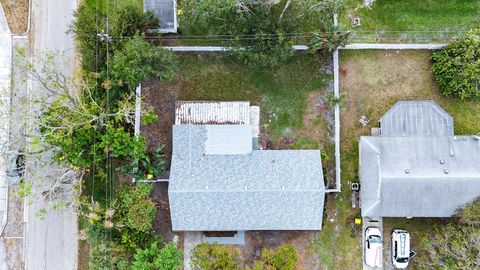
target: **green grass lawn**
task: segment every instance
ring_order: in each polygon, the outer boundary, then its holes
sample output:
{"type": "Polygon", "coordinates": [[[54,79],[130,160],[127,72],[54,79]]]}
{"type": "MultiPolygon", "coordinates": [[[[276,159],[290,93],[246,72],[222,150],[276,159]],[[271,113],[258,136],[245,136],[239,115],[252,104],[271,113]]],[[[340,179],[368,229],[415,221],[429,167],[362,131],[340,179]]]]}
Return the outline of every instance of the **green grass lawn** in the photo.
{"type": "Polygon", "coordinates": [[[351,0],[347,2],[347,10],[341,14],[340,21],[342,29],[353,30],[352,39],[356,40],[380,38],[388,41],[393,40],[417,41],[440,40],[444,40],[456,33],[438,33],[438,31],[461,31],[470,30],[479,26],[480,18],[480,1],[476,0],[392,0],[376,0],[371,8],[365,7],[355,10],[364,0],[351,0]],[[361,26],[357,28],[352,28],[351,16],[360,17],[361,21],[361,26]],[[425,31],[435,31],[433,34],[425,31]],[[368,38],[363,36],[368,34],[368,38]],[[401,31],[404,33],[397,33],[401,31]]]}
{"type": "MultiPolygon", "coordinates": [[[[249,101],[254,105],[260,105],[261,113],[261,129],[274,144],[285,138],[291,138],[295,141],[288,144],[288,148],[295,148],[306,146],[318,149],[318,137],[308,137],[304,131],[304,117],[308,101],[307,96],[311,93],[323,93],[325,86],[330,78],[321,73],[313,61],[310,61],[299,55],[292,63],[284,65],[275,70],[251,70],[239,64],[228,57],[219,55],[191,55],[182,55],[180,73],[177,82],[179,86],[179,99],[186,100],[243,101],[249,101]]],[[[322,125],[322,121],[312,121],[321,129],[326,130],[322,125]]]]}
{"type": "MultiPolygon", "coordinates": [[[[341,158],[343,191],[340,195],[342,199],[335,202],[339,217],[348,218],[355,214],[350,209],[349,199],[350,193],[347,186],[348,181],[358,181],[358,140],[361,135],[370,135],[370,127],[377,127],[379,118],[398,100],[425,99],[430,99],[436,102],[454,117],[455,133],[460,135],[476,134],[480,132],[480,101],[463,101],[453,98],[446,98],[442,96],[431,69],[431,52],[427,51],[353,50],[343,50],[340,56],[341,75],[340,80],[340,92],[346,96],[343,105],[346,109],[341,114],[341,158]],[[362,127],[359,120],[364,114],[370,121],[368,127],[362,127]]],[[[418,251],[417,246],[419,239],[431,231],[434,225],[441,225],[446,221],[442,219],[423,219],[419,218],[410,220],[399,218],[385,218],[386,238],[392,228],[405,228],[412,233],[413,249],[418,251]]],[[[343,235],[337,234],[336,239],[340,244],[337,248],[348,254],[352,254],[351,250],[356,249],[361,252],[360,236],[353,240],[343,235]]],[[[334,255],[337,251],[328,251],[325,246],[325,258],[334,255]]],[[[341,219],[336,226],[342,230],[348,232],[348,227],[342,226],[341,219]]],[[[350,269],[358,269],[361,265],[361,259],[358,266],[350,269]]],[[[339,263],[333,265],[339,268],[339,263]]]]}

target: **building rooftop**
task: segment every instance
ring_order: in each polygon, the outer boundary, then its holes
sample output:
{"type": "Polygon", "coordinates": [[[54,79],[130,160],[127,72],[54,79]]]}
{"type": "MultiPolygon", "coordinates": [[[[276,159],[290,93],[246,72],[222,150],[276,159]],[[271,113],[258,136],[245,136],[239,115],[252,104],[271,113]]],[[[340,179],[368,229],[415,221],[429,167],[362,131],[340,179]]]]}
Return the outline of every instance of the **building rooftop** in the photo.
{"type": "Polygon", "coordinates": [[[160,20],[160,29],[157,29],[162,33],[176,33],[178,25],[177,21],[176,6],[176,0],[143,0],[144,10],[152,11],[160,20]]]}
{"type": "Polygon", "coordinates": [[[413,136],[417,135],[422,136],[454,136],[453,119],[446,111],[433,101],[429,100],[414,100],[412,101],[399,101],[380,118],[381,136],[413,136]]]}
{"type": "Polygon", "coordinates": [[[359,175],[361,183],[360,195],[362,211],[362,216],[377,217],[450,217],[458,208],[480,196],[480,136],[421,136],[381,137],[360,137],[360,160],[359,175]]]}
{"type": "Polygon", "coordinates": [[[176,101],[175,120],[175,124],[210,124],[208,125],[217,124],[250,124],[250,103],[244,101],[230,102],[202,101],[176,101]]]}
{"type": "Polygon", "coordinates": [[[319,150],[253,150],[251,145],[246,141],[251,141],[252,127],[248,125],[173,125],[173,151],[169,185],[169,197],[173,231],[228,231],[251,230],[321,230],[325,188],[319,150]]]}

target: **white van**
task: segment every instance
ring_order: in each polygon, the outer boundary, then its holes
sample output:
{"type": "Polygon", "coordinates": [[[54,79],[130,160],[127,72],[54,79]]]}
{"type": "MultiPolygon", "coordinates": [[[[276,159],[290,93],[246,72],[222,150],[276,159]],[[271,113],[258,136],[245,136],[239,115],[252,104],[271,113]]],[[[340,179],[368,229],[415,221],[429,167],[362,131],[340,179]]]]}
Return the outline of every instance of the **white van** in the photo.
{"type": "Polygon", "coordinates": [[[391,245],[392,263],[395,267],[400,269],[407,268],[409,262],[410,252],[410,235],[408,231],[400,229],[393,229],[391,236],[391,245]]]}

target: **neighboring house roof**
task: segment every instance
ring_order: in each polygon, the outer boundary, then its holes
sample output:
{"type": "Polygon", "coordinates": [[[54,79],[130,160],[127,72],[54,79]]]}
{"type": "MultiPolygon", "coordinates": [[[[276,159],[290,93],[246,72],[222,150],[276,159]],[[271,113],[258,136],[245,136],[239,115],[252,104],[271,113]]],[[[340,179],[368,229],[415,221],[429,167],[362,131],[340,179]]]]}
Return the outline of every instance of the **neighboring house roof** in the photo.
{"type": "Polygon", "coordinates": [[[252,150],[251,141],[251,125],[173,125],[173,150],[169,184],[169,199],[173,231],[229,231],[252,230],[320,230],[322,222],[325,186],[324,185],[320,151],[316,150],[252,150]],[[211,149],[217,143],[220,147],[211,149]]]}
{"type": "Polygon", "coordinates": [[[476,136],[440,136],[436,137],[419,136],[402,137],[360,137],[360,160],[359,175],[361,183],[360,199],[361,199],[362,216],[377,217],[449,217],[460,207],[480,196],[480,138],[476,136]]]}
{"type": "Polygon", "coordinates": [[[176,101],[175,118],[175,124],[246,124],[250,124],[250,102],[222,102],[200,101],[176,101]]]}
{"type": "Polygon", "coordinates": [[[427,136],[445,136],[454,135],[453,119],[446,111],[433,101],[429,100],[415,100],[413,101],[399,101],[380,118],[381,136],[412,136],[416,135],[427,136]]]}
{"type": "Polygon", "coordinates": [[[176,33],[178,26],[176,10],[176,0],[143,0],[144,10],[152,11],[160,20],[160,27],[159,32],[164,33],[176,33]]]}

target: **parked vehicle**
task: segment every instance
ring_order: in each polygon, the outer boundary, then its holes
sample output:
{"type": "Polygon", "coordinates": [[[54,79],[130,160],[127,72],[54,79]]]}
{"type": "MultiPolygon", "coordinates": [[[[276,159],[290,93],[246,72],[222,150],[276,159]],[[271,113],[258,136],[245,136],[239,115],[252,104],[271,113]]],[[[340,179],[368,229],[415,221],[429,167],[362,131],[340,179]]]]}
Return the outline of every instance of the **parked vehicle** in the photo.
{"type": "Polygon", "coordinates": [[[391,236],[391,240],[392,246],[391,244],[392,263],[395,267],[400,269],[407,268],[411,254],[410,247],[410,235],[408,231],[401,229],[393,229],[391,236]]]}
{"type": "Polygon", "coordinates": [[[383,258],[383,246],[382,235],[381,230],[377,227],[368,227],[365,232],[365,242],[364,259],[366,264],[371,267],[378,268],[382,266],[383,258]]]}
{"type": "Polygon", "coordinates": [[[15,150],[11,150],[13,151],[9,151],[6,155],[6,179],[9,184],[13,185],[17,185],[21,180],[23,176],[25,164],[24,166],[24,156],[17,151],[15,150]]]}

